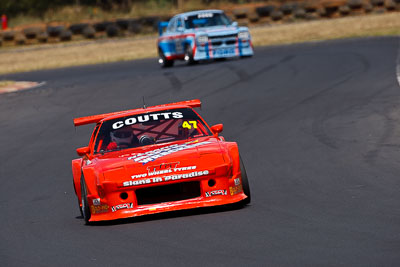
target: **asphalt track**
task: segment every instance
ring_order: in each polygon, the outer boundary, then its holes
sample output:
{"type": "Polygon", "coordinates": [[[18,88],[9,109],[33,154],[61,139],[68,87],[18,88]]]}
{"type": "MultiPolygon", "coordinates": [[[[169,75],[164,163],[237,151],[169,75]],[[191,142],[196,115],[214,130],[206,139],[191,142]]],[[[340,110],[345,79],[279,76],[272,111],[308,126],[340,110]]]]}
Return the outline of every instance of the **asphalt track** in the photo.
{"type": "Polygon", "coordinates": [[[395,37],[324,42],[256,49],[256,56],[250,59],[205,63],[190,67],[180,64],[170,69],[160,69],[154,59],[8,75],[0,78],[46,82],[44,86],[31,90],[0,96],[0,136],[1,140],[0,169],[0,266],[400,266],[400,90],[396,75],[396,60],[400,41],[395,37]],[[251,205],[241,209],[214,209],[146,217],[86,227],[80,217],[72,185],[70,160],[76,157],[74,148],[87,145],[91,127],[74,128],[71,120],[75,117],[140,107],[143,96],[147,105],[198,98],[203,101],[202,115],[210,124],[223,123],[225,139],[237,141],[248,172],[253,197],[251,205]]]}

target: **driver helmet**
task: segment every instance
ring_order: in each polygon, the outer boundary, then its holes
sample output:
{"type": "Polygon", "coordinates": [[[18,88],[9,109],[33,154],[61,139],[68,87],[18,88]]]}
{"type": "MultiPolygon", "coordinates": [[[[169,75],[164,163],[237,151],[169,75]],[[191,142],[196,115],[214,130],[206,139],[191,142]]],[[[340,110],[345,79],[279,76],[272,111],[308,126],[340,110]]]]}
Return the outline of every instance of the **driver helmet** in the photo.
{"type": "Polygon", "coordinates": [[[178,126],[178,134],[181,139],[187,139],[189,136],[190,132],[188,128],[183,127],[183,122],[181,122],[178,126]]]}
{"type": "Polygon", "coordinates": [[[114,142],[118,145],[126,144],[128,145],[132,143],[133,137],[133,133],[131,128],[129,127],[123,127],[125,128],[118,129],[110,133],[112,143],[113,142],[114,142]]]}

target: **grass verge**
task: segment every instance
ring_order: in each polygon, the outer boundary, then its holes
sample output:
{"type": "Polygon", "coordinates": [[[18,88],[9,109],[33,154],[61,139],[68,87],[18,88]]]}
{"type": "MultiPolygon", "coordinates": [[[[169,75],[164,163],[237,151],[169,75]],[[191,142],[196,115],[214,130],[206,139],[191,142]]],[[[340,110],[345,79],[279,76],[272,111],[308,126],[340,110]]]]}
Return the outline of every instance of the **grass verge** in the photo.
{"type": "MultiPolygon", "coordinates": [[[[0,74],[46,69],[66,67],[71,66],[131,60],[136,59],[155,57],[157,56],[156,42],[157,35],[147,37],[109,40],[105,41],[88,41],[76,43],[72,43],[37,45],[23,48],[5,48],[0,50],[0,74]]],[[[253,39],[254,46],[259,46],[296,43],[319,40],[325,40],[355,37],[382,36],[391,35],[400,35],[400,12],[395,13],[379,14],[332,19],[267,26],[259,26],[250,29],[253,39]]]]}

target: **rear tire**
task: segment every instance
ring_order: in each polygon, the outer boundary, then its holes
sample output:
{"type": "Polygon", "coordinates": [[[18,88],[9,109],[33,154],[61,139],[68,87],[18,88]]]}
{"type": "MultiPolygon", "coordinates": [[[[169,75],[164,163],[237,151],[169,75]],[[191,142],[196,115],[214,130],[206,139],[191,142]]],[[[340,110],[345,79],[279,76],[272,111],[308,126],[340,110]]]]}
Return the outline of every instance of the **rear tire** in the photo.
{"type": "Polygon", "coordinates": [[[251,197],[250,188],[247,175],[245,168],[245,167],[241,158],[240,156],[240,165],[242,180],[242,185],[244,194],[248,197],[242,201],[242,204],[245,205],[249,204],[251,201],[251,197]]]}
{"type": "Polygon", "coordinates": [[[159,53],[159,62],[161,66],[165,68],[168,67],[172,67],[174,64],[174,60],[170,60],[166,59],[166,58],[161,48],[160,47],[158,51],[159,53]]]}
{"type": "Polygon", "coordinates": [[[82,176],[81,181],[81,197],[82,209],[81,207],[83,218],[84,220],[86,225],[90,224],[89,219],[90,221],[91,215],[89,204],[87,198],[87,190],[84,178],[82,176]]]}

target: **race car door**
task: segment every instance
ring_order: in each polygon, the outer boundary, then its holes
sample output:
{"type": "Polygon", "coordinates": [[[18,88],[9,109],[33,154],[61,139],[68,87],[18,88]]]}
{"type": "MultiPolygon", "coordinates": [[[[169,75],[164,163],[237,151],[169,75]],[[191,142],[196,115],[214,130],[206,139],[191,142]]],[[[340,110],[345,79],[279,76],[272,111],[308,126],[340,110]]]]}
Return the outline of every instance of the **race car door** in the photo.
{"type": "Polygon", "coordinates": [[[168,46],[167,53],[171,56],[175,56],[176,54],[176,44],[175,46],[176,40],[175,42],[176,34],[176,26],[177,18],[172,18],[169,23],[165,35],[167,38],[167,48],[168,46]]]}
{"type": "Polygon", "coordinates": [[[184,47],[185,39],[183,22],[181,17],[178,17],[176,21],[176,29],[175,50],[177,55],[179,56],[183,56],[185,51],[184,52],[184,47]]]}

